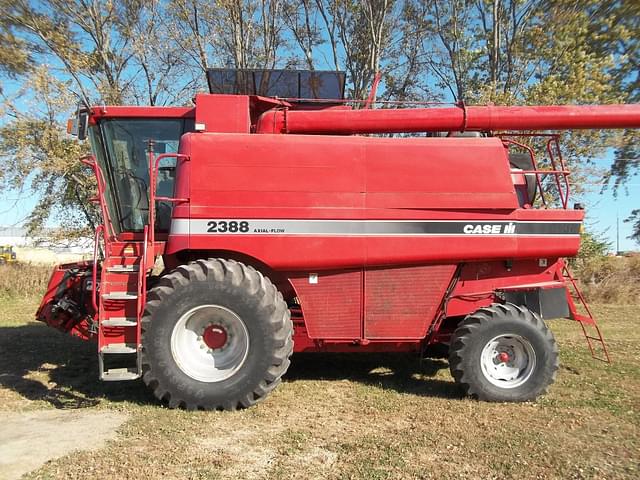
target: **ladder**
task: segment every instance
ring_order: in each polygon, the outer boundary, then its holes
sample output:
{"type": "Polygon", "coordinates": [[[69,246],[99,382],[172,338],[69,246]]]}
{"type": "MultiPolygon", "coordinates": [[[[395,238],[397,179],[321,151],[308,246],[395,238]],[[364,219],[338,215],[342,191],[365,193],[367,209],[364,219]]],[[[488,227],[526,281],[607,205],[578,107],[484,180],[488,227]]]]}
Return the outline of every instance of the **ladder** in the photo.
{"type": "Polygon", "coordinates": [[[132,234],[133,240],[119,240],[115,235],[105,199],[105,190],[106,186],[101,169],[93,155],[81,159],[84,163],[92,168],[96,177],[98,194],[94,200],[99,203],[104,223],[96,228],[92,277],[92,302],[97,319],[92,328],[93,333],[97,335],[99,374],[100,380],[111,381],[134,380],[142,376],[141,355],[141,320],[146,297],[146,278],[148,261],[149,225],[145,225],[142,240],[139,234],[132,234]],[[100,269],[99,262],[99,246],[102,240],[104,257],[100,269]],[[98,269],[101,275],[98,280],[98,269]]]}
{"type": "Polygon", "coordinates": [[[133,380],[142,377],[141,356],[141,333],[140,328],[146,290],[146,264],[145,260],[147,235],[144,240],[127,242],[113,241],[107,243],[101,273],[98,312],[98,337],[99,371],[100,379],[107,381],[133,380]]]}
{"type": "Polygon", "coordinates": [[[560,265],[559,272],[565,284],[566,288],[567,301],[569,306],[570,318],[576,321],[580,324],[591,354],[594,359],[602,361],[606,363],[611,363],[607,347],[600,329],[587,303],[578,286],[577,280],[573,277],[568,266],[565,261],[560,261],[560,265]],[[583,313],[578,312],[580,307],[583,313]]]}

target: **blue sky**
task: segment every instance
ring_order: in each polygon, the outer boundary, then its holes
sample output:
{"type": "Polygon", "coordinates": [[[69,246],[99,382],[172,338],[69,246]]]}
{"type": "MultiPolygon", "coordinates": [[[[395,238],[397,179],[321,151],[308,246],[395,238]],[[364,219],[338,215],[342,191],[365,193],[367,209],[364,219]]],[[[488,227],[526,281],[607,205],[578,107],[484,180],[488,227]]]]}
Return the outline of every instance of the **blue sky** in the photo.
{"type": "Polygon", "coordinates": [[[617,199],[611,188],[602,193],[596,192],[586,195],[584,199],[586,204],[587,216],[587,229],[592,232],[601,233],[603,238],[611,242],[611,250],[616,251],[616,221],[619,217],[619,247],[621,251],[640,250],[640,245],[627,238],[632,232],[632,225],[623,221],[630,215],[631,210],[640,208],[640,175],[630,179],[626,185],[619,189],[617,199]]]}

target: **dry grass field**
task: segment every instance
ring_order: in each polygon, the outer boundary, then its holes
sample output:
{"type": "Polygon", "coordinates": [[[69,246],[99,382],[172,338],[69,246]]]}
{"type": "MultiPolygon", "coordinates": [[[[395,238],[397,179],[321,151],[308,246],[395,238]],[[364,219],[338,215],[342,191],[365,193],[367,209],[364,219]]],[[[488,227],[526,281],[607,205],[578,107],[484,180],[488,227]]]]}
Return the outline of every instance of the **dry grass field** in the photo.
{"type": "MultiPolygon", "coordinates": [[[[157,404],[140,381],[128,383],[102,383],[97,380],[97,362],[95,346],[73,339],[32,320],[39,298],[30,294],[3,296],[0,291],[0,434],[18,444],[23,427],[32,427],[29,460],[50,449],[52,459],[43,464],[4,472],[6,479],[27,471],[26,478],[135,478],[252,479],[319,478],[342,479],[461,478],[640,478],[640,306],[594,305],[615,361],[610,367],[591,359],[578,325],[569,321],[550,322],[561,348],[561,369],[548,395],[531,404],[489,404],[463,398],[451,380],[446,360],[428,359],[421,363],[414,357],[402,355],[296,355],[282,385],[258,407],[233,413],[171,411],[157,404]]],[[[3,464],[0,444],[0,479],[3,464]]]]}

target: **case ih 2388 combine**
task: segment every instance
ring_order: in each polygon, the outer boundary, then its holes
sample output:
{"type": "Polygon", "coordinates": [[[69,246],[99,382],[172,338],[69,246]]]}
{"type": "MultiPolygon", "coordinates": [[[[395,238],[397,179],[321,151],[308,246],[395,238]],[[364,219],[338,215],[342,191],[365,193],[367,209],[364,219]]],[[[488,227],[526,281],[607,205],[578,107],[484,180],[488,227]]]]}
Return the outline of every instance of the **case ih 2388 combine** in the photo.
{"type": "Polygon", "coordinates": [[[103,222],[96,232],[96,244],[103,244],[104,259],[56,267],[37,316],[51,326],[85,339],[96,338],[101,380],[142,380],[170,407],[229,410],[254,405],[278,385],[294,352],[421,352],[431,344],[449,344],[450,372],[466,393],[490,402],[535,400],[552,382],[559,362],[555,340],[543,320],[568,317],[581,323],[592,351],[609,360],[602,337],[562,259],[578,252],[584,210],[569,204],[569,177],[554,134],[540,134],[548,146],[543,170],[519,132],[564,129],[640,127],[640,105],[595,106],[481,107],[351,109],[341,100],[345,76],[336,73],[231,71],[209,71],[210,94],[198,94],[193,108],[101,106],[79,112],[77,135],[90,137],[94,155],[82,160],[95,170],[103,222]],[[158,276],[150,273],[159,256],[166,267],[158,276]],[[369,135],[420,132],[422,136],[369,135]]]}

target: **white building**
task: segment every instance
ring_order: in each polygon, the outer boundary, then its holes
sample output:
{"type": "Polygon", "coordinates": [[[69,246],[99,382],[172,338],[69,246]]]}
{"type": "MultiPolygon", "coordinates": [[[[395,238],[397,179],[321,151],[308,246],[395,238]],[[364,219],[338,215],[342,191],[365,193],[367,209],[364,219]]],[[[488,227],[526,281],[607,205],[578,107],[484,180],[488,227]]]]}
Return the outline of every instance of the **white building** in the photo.
{"type": "Polygon", "coordinates": [[[89,258],[93,252],[93,239],[83,239],[65,242],[52,242],[47,239],[47,234],[54,231],[51,229],[45,229],[42,236],[36,238],[28,235],[27,230],[22,227],[0,226],[0,245],[4,245],[13,246],[16,252],[18,261],[38,263],[59,263],[89,258]]]}

